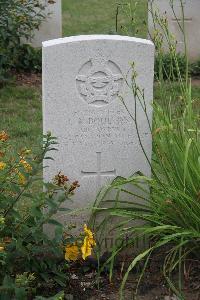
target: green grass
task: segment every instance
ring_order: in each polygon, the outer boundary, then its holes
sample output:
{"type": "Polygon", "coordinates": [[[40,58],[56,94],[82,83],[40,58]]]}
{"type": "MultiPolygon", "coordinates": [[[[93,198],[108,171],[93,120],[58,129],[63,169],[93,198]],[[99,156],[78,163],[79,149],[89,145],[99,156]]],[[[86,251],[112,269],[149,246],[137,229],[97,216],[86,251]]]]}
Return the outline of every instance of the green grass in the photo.
{"type": "Polygon", "coordinates": [[[105,33],[110,33],[115,31],[115,19],[112,17],[115,15],[116,5],[116,0],[73,0],[69,1],[67,0],[63,0],[63,36],[75,35],[80,34],[105,33]]]}
{"type": "Polygon", "coordinates": [[[36,144],[38,139],[41,138],[42,127],[41,94],[40,88],[36,87],[18,86],[9,84],[0,90],[0,117],[1,123],[0,130],[6,130],[9,134],[11,138],[11,141],[16,148],[19,149],[25,147],[32,147],[36,144]]]}
{"type": "MultiPolygon", "coordinates": [[[[124,3],[127,1],[125,0],[118,1],[116,0],[64,0],[62,1],[63,17],[63,36],[77,35],[84,34],[112,34],[116,33],[116,25],[115,18],[117,6],[117,3],[124,3]]],[[[146,37],[146,27],[143,22],[147,20],[147,0],[138,0],[137,15],[136,21],[137,23],[138,32],[141,37],[146,37]]],[[[121,9],[119,13],[120,24],[126,24],[127,18],[121,13],[121,9]]],[[[133,0],[133,4],[135,1],[133,0]]]]}

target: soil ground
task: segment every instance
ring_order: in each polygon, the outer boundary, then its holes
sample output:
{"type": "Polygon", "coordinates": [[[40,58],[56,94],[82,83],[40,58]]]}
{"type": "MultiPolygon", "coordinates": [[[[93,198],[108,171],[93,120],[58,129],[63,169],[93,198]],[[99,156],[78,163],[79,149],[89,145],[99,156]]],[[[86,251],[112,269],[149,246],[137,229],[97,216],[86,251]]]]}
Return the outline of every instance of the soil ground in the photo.
{"type": "MultiPolygon", "coordinates": [[[[120,263],[115,269],[111,283],[109,280],[109,274],[105,271],[101,276],[99,280],[99,289],[97,285],[97,270],[91,268],[84,273],[85,264],[71,267],[69,285],[66,292],[66,299],[73,300],[120,300],[120,296],[119,291],[121,282],[124,274],[121,270],[120,263]]],[[[138,294],[135,299],[134,296],[140,272],[142,269],[130,273],[123,295],[125,300],[179,300],[169,289],[162,274],[162,264],[164,256],[164,252],[159,252],[154,254],[146,270],[143,278],[138,289],[138,294]]],[[[183,277],[184,286],[183,288],[184,300],[200,300],[200,264],[192,259],[186,262],[183,277]]],[[[172,280],[176,281],[177,273],[172,280]]]]}
{"type": "Polygon", "coordinates": [[[15,77],[16,84],[22,85],[33,86],[41,86],[42,84],[42,75],[39,73],[14,73],[14,77],[15,77]]]}

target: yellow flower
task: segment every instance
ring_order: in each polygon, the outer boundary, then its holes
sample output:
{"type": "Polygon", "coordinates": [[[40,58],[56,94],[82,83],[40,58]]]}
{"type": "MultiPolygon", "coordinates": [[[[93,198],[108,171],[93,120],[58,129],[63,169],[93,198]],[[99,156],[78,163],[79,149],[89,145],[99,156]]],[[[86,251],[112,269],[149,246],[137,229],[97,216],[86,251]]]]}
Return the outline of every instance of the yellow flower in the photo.
{"type": "Polygon", "coordinates": [[[18,172],[19,182],[19,184],[24,185],[25,185],[26,181],[26,179],[24,175],[22,173],[18,172]]]}
{"type": "Polygon", "coordinates": [[[25,148],[24,150],[23,148],[19,154],[19,156],[23,159],[25,156],[30,154],[32,152],[30,151],[32,150],[28,149],[25,148]]]}
{"type": "Polygon", "coordinates": [[[75,261],[79,258],[79,254],[80,254],[78,246],[75,244],[68,244],[65,249],[65,259],[68,261],[75,261]]]}
{"type": "Polygon", "coordinates": [[[24,175],[16,168],[15,167],[12,171],[12,174],[18,177],[18,183],[22,185],[25,185],[26,183],[26,179],[24,175]]]}
{"type": "Polygon", "coordinates": [[[3,252],[4,251],[4,247],[2,246],[0,246],[0,252],[3,252]]]}
{"type": "Polygon", "coordinates": [[[84,260],[89,256],[91,256],[92,252],[92,248],[90,243],[87,236],[86,238],[85,236],[84,241],[84,242],[81,248],[82,256],[82,257],[84,260]]]}
{"type": "Polygon", "coordinates": [[[91,238],[93,238],[93,234],[91,230],[89,229],[88,228],[86,224],[84,226],[84,232],[86,235],[87,236],[91,238]]]}
{"type": "Polygon", "coordinates": [[[6,166],[6,163],[2,162],[0,162],[0,170],[4,170],[6,166]]]}
{"type": "Polygon", "coordinates": [[[84,242],[81,248],[82,256],[82,257],[84,260],[89,256],[92,254],[92,250],[95,245],[96,247],[96,243],[94,239],[93,234],[91,230],[87,228],[87,225],[84,225],[84,231],[86,235],[84,239],[84,242]]]}
{"type": "Polygon", "coordinates": [[[20,162],[23,166],[26,172],[28,172],[28,173],[32,171],[32,166],[28,163],[27,162],[27,161],[22,158],[21,157],[20,162]]]}

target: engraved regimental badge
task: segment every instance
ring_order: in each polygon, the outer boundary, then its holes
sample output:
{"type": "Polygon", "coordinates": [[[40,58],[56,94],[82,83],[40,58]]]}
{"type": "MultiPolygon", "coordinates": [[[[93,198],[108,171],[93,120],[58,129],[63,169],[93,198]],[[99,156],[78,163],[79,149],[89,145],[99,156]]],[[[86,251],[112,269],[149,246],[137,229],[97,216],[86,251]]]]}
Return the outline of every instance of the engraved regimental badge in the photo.
{"type": "Polygon", "coordinates": [[[107,105],[113,101],[118,95],[122,86],[123,82],[123,77],[120,69],[115,63],[110,60],[106,60],[100,56],[99,58],[95,58],[88,61],[82,66],[76,79],[77,86],[79,93],[84,100],[90,105],[97,106],[102,106],[107,105]]]}

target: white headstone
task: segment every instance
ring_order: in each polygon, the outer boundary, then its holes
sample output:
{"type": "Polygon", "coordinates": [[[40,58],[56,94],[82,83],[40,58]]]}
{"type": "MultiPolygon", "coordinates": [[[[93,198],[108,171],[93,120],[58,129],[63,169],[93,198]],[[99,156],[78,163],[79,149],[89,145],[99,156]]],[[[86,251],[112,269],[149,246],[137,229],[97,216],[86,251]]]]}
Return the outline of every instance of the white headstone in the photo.
{"type": "Polygon", "coordinates": [[[41,0],[42,4],[47,4],[45,11],[46,16],[48,17],[42,23],[38,30],[35,30],[34,34],[34,38],[30,42],[33,47],[42,47],[42,42],[48,40],[60,38],[62,37],[62,12],[61,1],[63,0],[54,0],[50,1],[46,0],[41,0]]]}
{"type": "MultiPolygon", "coordinates": [[[[138,75],[136,80],[138,85],[144,91],[147,113],[151,124],[152,110],[153,86],[154,46],[151,41],[130,37],[105,35],[71,37],[43,42],[43,123],[44,133],[51,131],[54,136],[58,137],[59,151],[53,154],[54,159],[44,171],[44,177],[46,181],[51,180],[60,170],[71,179],[79,181],[80,187],[75,195],[73,204],[74,208],[83,209],[93,204],[98,191],[104,185],[114,179],[117,175],[126,177],[131,175],[135,172],[140,171],[149,176],[151,172],[150,167],[145,159],[139,143],[134,123],[118,95],[122,96],[128,108],[134,114],[134,99],[132,91],[125,82],[125,77],[130,83],[131,73],[131,64],[135,62],[135,68],[138,75]]],[[[138,103],[136,110],[138,126],[142,142],[147,154],[150,160],[152,149],[152,140],[146,117],[138,103]]],[[[82,224],[86,221],[84,214],[77,216],[82,224]]],[[[65,203],[67,208],[69,203],[65,203]]],[[[64,219],[68,221],[65,215],[64,219]]]]}
{"type": "MultiPolygon", "coordinates": [[[[184,53],[185,49],[184,48],[184,36],[182,32],[178,23],[178,21],[183,28],[183,18],[181,4],[181,0],[149,0],[149,12],[148,25],[150,34],[153,34],[154,30],[154,26],[151,11],[151,4],[154,12],[158,10],[161,17],[166,15],[168,22],[170,32],[174,35],[177,42],[177,52],[184,53]],[[174,12],[169,4],[173,2],[174,12]]],[[[184,23],[187,42],[188,54],[190,60],[195,60],[200,59],[200,20],[199,16],[200,10],[200,0],[182,0],[183,5],[184,9],[184,23]]],[[[169,49],[168,48],[165,43],[165,50],[169,49]]],[[[159,26],[156,27],[160,30],[159,26]]]]}

